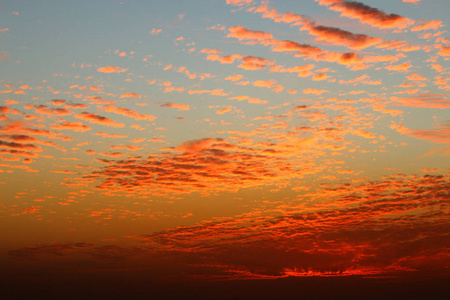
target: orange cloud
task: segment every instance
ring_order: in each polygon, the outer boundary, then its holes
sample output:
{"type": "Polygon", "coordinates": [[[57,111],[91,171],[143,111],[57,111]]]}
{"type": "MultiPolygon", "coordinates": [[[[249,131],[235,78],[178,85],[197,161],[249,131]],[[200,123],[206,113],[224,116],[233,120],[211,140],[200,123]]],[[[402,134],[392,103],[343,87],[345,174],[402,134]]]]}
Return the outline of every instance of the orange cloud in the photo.
{"type": "Polygon", "coordinates": [[[186,104],[178,103],[174,103],[168,102],[170,103],[166,103],[159,106],[160,107],[177,108],[177,110],[182,111],[190,110],[190,106],[186,104]]]}
{"type": "Polygon", "coordinates": [[[253,0],[226,0],[226,3],[231,5],[238,6],[242,6],[246,5],[247,6],[251,4],[252,4],[253,0]]]}
{"type": "Polygon", "coordinates": [[[316,25],[312,22],[305,22],[301,30],[306,30],[312,35],[316,36],[318,41],[325,41],[331,44],[336,45],[340,45],[349,47],[351,49],[360,50],[377,44],[383,41],[382,39],[368,36],[363,34],[357,34],[344,30],[338,28],[319,25],[316,25]]]}
{"type": "Polygon", "coordinates": [[[391,97],[392,103],[403,106],[415,107],[428,108],[434,108],[443,109],[450,108],[450,102],[447,97],[447,94],[424,94],[413,97],[407,98],[400,98],[395,96],[391,97]]]}
{"type": "Polygon", "coordinates": [[[283,66],[275,65],[271,66],[270,69],[271,72],[280,72],[297,73],[299,78],[300,77],[306,77],[311,76],[314,74],[310,71],[316,66],[312,64],[308,64],[308,65],[290,67],[288,68],[284,68],[283,66]]]}
{"type": "Polygon", "coordinates": [[[125,93],[121,95],[120,98],[140,98],[143,96],[136,93],[125,93]]]}
{"type": "Polygon", "coordinates": [[[222,57],[216,54],[211,54],[207,56],[207,60],[214,61],[218,61],[222,64],[229,64],[233,63],[236,59],[242,59],[242,55],[238,54],[223,56],[222,57]]]}
{"type": "Polygon", "coordinates": [[[420,81],[427,80],[427,78],[417,73],[412,73],[414,74],[411,74],[405,77],[408,79],[414,81],[420,81]]]}
{"type": "Polygon", "coordinates": [[[120,68],[116,66],[108,66],[106,67],[101,67],[97,69],[98,72],[107,73],[118,73],[125,72],[129,69],[121,68],[120,68]]]}
{"type": "Polygon", "coordinates": [[[219,96],[226,96],[229,94],[224,92],[223,93],[223,89],[215,89],[213,90],[190,90],[189,89],[188,94],[207,94],[219,96]]]}
{"type": "Polygon", "coordinates": [[[35,113],[43,114],[45,115],[64,116],[72,114],[72,111],[69,110],[65,108],[51,108],[45,105],[37,105],[39,106],[33,105],[27,105],[23,108],[28,109],[35,109],[35,113]]]}
{"type": "Polygon", "coordinates": [[[108,118],[97,114],[85,112],[81,113],[73,116],[76,118],[84,120],[89,122],[92,123],[109,126],[117,128],[121,128],[125,126],[125,124],[121,123],[117,123],[117,122],[108,118]]]}
{"type": "Polygon", "coordinates": [[[0,113],[5,114],[9,112],[10,111],[10,107],[6,106],[0,106],[0,113]]]}
{"type": "Polygon", "coordinates": [[[63,122],[63,123],[52,125],[51,128],[57,130],[71,130],[77,132],[82,132],[87,131],[92,129],[89,126],[85,125],[80,122],[63,122]]]}
{"type": "Polygon", "coordinates": [[[417,31],[428,30],[432,29],[433,30],[437,30],[441,27],[443,26],[442,23],[442,21],[438,20],[432,20],[427,22],[420,24],[411,28],[411,31],[417,31]]]}
{"type": "Polygon", "coordinates": [[[229,37],[233,37],[238,39],[239,40],[249,40],[251,44],[252,43],[260,43],[265,44],[267,45],[273,38],[272,34],[261,31],[256,31],[245,29],[244,27],[240,26],[234,26],[229,28],[230,33],[226,36],[229,37]]]}
{"type": "Polygon", "coordinates": [[[207,48],[203,49],[199,52],[202,53],[215,54],[222,53],[222,51],[218,49],[205,49],[207,48]]]}
{"type": "Polygon", "coordinates": [[[317,81],[319,81],[327,79],[329,76],[327,74],[323,73],[318,73],[320,74],[314,74],[313,78],[312,79],[312,80],[317,81]]]}
{"type": "Polygon", "coordinates": [[[155,35],[159,35],[162,31],[162,29],[157,29],[153,28],[150,32],[150,34],[155,35]]]}
{"type": "Polygon", "coordinates": [[[437,53],[441,56],[450,56],[450,47],[439,45],[436,47],[440,49],[441,50],[437,53]]]}
{"type": "Polygon", "coordinates": [[[221,115],[228,112],[232,110],[234,108],[231,106],[227,106],[229,107],[226,107],[215,112],[218,114],[221,115]]]}
{"type": "Polygon", "coordinates": [[[362,23],[367,24],[382,29],[387,28],[391,28],[402,29],[411,26],[414,22],[414,21],[396,14],[386,14],[385,12],[356,1],[336,0],[315,0],[321,5],[325,5],[330,9],[341,13],[341,16],[357,19],[362,23]]]}
{"type": "Polygon", "coordinates": [[[304,89],[303,92],[305,94],[310,94],[321,95],[322,93],[326,93],[330,91],[325,90],[310,88],[306,89],[304,89]]]}
{"type": "Polygon", "coordinates": [[[234,82],[239,80],[243,78],[243,75],[231,75],[227,77],[226,76],[225,80],[230,80],[234,82]]]}
{"type": "Polygon", "coordinates": [[[121,108],[111,104],[104,107],[107,112],[111,112],[125,116],[132,118],[136,120],[147,120],[152,121],[156,119],[156,117],[152,115],[149,115],[141,114],[133,110],[124,108],[121,108]]]}
{"type": "MultiPolygon", "coordinates": [[[[100,246],[84,243],[61,243],[47,244],[10,250],[8,254],[12,259],[25,261],[41,259],[46,263],[53,256],[73,256],[71,262],[83,261],[96,259],[99,265],[105,258],[108,265],[114,265],[119,270],[130,269],[129,261],[139,261],[139,277],[147,270],[156,276],[176,279],[183,273],[183,282],[190,278],[226,282],[228,288],[230,280],[275,279],[279,283],[284,277],[289,285],[280,285],[274,292],[274,298],[280,298],[284,286],[293,286],[290,298],[298,297],[298,281],[293,281],[294,277],[307,277],[306,285],[316,284],[318,288],[312,288],[308,298],[315,298],[319,295],[335,298],[340,289],[333,289],[330,293],[318,294],[324,279],[332,277],[333,287],[338,279],[340,285],[347,283],[349,289],[362,282],[365,288],[356,294],[357,290],[352,291],[352,295],[367,295],[367,281],[360,279],[365,277],[376,278],[376,284],[370,294],[384,296],[386,291],[379,291],[381,284],[393,284],[392,278],[403,283],[418,284],[417,276],[430,276],[433,281],[446,278],[448,261],[448,217],[446,213],[449,175],[428,174],[421,176],[396,174],[377,181],[323,185],[314,192],[306,191],[291,202],[287,199],[281,204],[265,210],[254,210],[234,217],[213,219],[200,223],[172,228],[143,235],[129,237],[136,240],[137,244],[127,247],[110,245],[100,246]],[[277,216],[266,216],[274,209],[278,212],[277,216]],[[156,268],[158,262],[164,267],[156,268]]],[[[124,170],[132,172],[139,180],[148,176],[147,185],[155,185],[164,174],[157,166],[171,168],[167,161],[146,161],[146,169],[130,160],[126,159],[116,162],[109,160],[99,160],[106,165],[103,172],[110,175],[105,187],[113,188],[124,170]]],[[[192,158],[189,154],[200,155],[215,147],[228,145],[221,139],[203,139],[180,145],[176,150],[183,153],[177,158],[192,158]]],[[[191,173],[200,171],[193,165],[180,164],[184,171],[172,185],[184,186],[192,183],[191,173]]],[[[251,175],[254,171],[253,161],[249,161],[248,170],[236,170],[236,174],[251,175]]],[[[263,294],[267,297],[267,287],[273,280],[254,280],[263,283],[263,294]]],[[[136,188],[137,181],[121,181],[125,188],[136,188]]],[[[112,210],[91,211],[90,217],[98,217],[112,210]]],[[[425,285],[423,294],[425,298],[430,296],[429,286],[425,285]]],[[[415,289],[410,295],[413,299],[417,294],[415,289]]],[[[406,284],[405,291],[409,291],[412,285],[406,284]]],[[[86,266],[84,270],[88,273],[90,266],[86,266]]],[[[341,173],[351,173],[344,169],[341,173]]]]}
{"type": "Polygon", "coordinates": [[[247,70],[254,70],[265,69],[268,65],[272,65],[275,61],[271,60],[258,57],[251,56],[247,56],[242,58],[242,63],[237,67],[247,70]]]}
{"type": "Polygon", "coordinates": [[[409,71],[407,70],[413,65],[411,65],[407,63],[402,63],[404,64],[396,65],[390,65],[384,68],[391,71],[405,72],[409,71]]]}
{"type": "Polygon", "coordinates": [[[89,106],[85,104],[75,103],[69,102],[65,100],[61,99],[54,99],[50,101],[50,103],[56,106],[60,106],[64,105],[66,107],[77,109],[84,109],[89,108],[89,106]]]}
{"type": "Polygon", "coordinates": [[[237,96],[228,98],[231,100],[246,101],[249,103],[256,104],[267,104],[268,102],[268,100],[262,100],[258,98],[254,97],[251,97],[244,95],[240,96],[237,96]]]}

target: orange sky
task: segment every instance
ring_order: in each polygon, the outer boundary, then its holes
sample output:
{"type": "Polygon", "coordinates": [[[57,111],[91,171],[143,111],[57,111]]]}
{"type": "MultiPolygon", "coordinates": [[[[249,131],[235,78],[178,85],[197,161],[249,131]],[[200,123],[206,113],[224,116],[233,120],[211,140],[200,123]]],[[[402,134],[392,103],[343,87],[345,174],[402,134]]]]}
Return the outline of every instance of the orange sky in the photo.
{"type": "Polygon", "coordinates": [[[226,299],[296,298],[302,290],[307,298],[359,298],[444,297],[444,283],[449,279],[450,101],[449,70],[450,44],[447,29],[449,1],[363,1],[329,0],[283,1],[228,0],[224,1],[113,2],[88,1],[28,2],[4,1],[0,4],[0,209],[0,261],[4,273],[0,281],[4,299],[147,299],[151,298],[226,299]]]}

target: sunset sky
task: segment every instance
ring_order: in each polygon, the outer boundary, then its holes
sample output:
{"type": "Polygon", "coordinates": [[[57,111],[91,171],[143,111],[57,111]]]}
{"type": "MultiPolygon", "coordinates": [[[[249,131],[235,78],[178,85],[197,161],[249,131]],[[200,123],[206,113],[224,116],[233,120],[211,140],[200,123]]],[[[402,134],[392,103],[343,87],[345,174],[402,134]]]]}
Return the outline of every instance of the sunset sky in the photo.
{"type": "Polygon", "coordinates": [[[450,0],[365,0],[360,2],[341,0],[270,1],[242,0],[168,1],[0,1],[0,5],[0,255],[2,299],[102,299],[129,298],[244,299],[312,297],[401,297],[403,289],[418,297],[446,295],[440,283],[450,279],[450,98],[450,43],[448,31],[450,0]]]}

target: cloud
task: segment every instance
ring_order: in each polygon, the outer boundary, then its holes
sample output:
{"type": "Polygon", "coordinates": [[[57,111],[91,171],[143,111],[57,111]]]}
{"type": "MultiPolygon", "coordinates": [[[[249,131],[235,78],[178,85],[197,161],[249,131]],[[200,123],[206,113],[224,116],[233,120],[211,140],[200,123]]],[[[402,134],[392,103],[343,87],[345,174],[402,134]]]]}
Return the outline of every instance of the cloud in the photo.
{"type": "Polygon", "coordinates": [[[388,14],[378,9],[356,1],[336,0],[316,0],[321,5],[325,5],[330,9],[341,13],[341,16],[357,19],[362,23],[367,24],[382,29],[386,28],[395,29],[401,29],[406,28],[412,25],[414,21],[396,14],[388,14]]]}
{"type": "Polygon", "coordinates": [[[242,40],[248,40],[252,43],[256,43],[269,44],[270,42],[273,38],[272,34],[261,31],[255,31],[247,29],[241,26],[233,26],[229,28],[230,33],[226,36],[228,37],[232,37],[236,38],[241,41],[242,40]]]}
{"type": "Polygon", "coordinates": [[[243,5],[247,6],[252,4],[253,2],[253,0],[226,0],[226,3],[230,5],[239,6],[245,6],[243,5]]]}
{"type": "Polygon", "coordinates": [[[82,113],[74,115],[74,117],[83,120],[87,121],[91,123],[109,126],[117,128],[121,128],[125,126],[125,124],[121,123],[117,123],[117,122],[108,118],[97,114],[85,112],[82,112],[82,113]]]}
{"type": "Polygon", "coordinates": [[[383,41],[382,39],[368,36],[363,34],[357,34],[344,30],[338,28],[319,25],[315,25],[312,21],[304,24],[301,30],[306,30],[312,35],[316,36],[318,41],[325,41],[331,44],[336,45],[340,45],[349,47],[350,49],[359,50],[375,45],[383,41]]]}
{"type": "Polygon", "coordinates": [[[155,35],[159,35],[162,31],[162,29],[157,29],[153,28],[150,32],[150,34],[155,35]]]}
{"type": "Polygon", "coordinates": [[[6,106],[0,106],[0,112],[1,114],[5,114],[9,113],[10,109],[10,107],[6,106]]]}
{"type": "Polygon", "coordinates": [[[394,96],[390,98],[394,104],[404,106],[410,107],[425,108],[434,108],[443,109],[450,108],[450,101],[448,98],[448,94],[422,94],[412,97],[405,98],[401,98],[394,96]]]}
{"type": "Polygon", "coordinates": [[[300,77],[304,77],[313,76],[311,75],[315,74],[310,71],[316,66],[312,64],[307,65],[290,67],[286,68],[282,66],[278,65],[274,65],[270,67],[270,71],[273,72],[280,72],[297,73],[299,78],[300,77]]]}
{"type": "Polygon", "coordinates": [[[226,107],[215,112],[218,114],[221,115],[230,111],[233,109],[233,106],[229,106],[227,107],[226,107]]]}
{"type": "Polygon", "coordinates": [[[33,247],[27,247],[15,250],[8,251],[8,253],[11,257],[15,259],[26,260],[34,260],[40,256],[47,255],[62,256],[70,252],[76,251],[82,249],[88,248],[93,246],[92,244],[84,243],[54,243],[52,244],[44,244],[33,247]]]}
{"type": "MultiPolygon", "coordinates": [[[[97,170],[88,176],[92,179],[95,178],[101,181],[97,189],[109,193],[114,193],[122,191],[133,194],[138,193],[144,194],[161,193],[189,193],[196,192],[209,194],[221,191],[229,191],[247,187],[263,185],[267,183],[273,184],[297,176],[293,169],[292,163],[286,157],[297,155],[316,145],[314,138],[299,138],[286,136],[286,140],[278,144],[264,143],[246,146],[234,144],[226,140],[209,138],[185,142],[177,147],[164,148],[166,152],[140,160],[132,159],[126,159],[116,162],[110,162],[103,168],[97,170]]],[[[233,107],[226,107],[221,113],[231,110],[233,107]]]]}
{"type": "Polygon", "coordinates": [[[124,93],[119,97],[122,98],[140,98],[143,96],[136,93],[124,93]]]}
{"type": "Polygon", "coordinates": [[[445,144],[450,144],[450,121],[446,121],[438,124],[437,125],[434,129],[424,130],[408,130],[406,133],[411,136],[421,139],[427,140],[431,142],[445,144]]]}
{"type": "Polygon", "coordinates": [[[411,28],[411,31],[417,31],[428,30],[432,29],[433,30],[437,30],[441,27],[443,26],[442,23],[442,21],[438,20],[430,20],[432,21],[425,22],[421,21],[422,24],[417,25],[411,28]]]}
{"type": "Polygon", "coordinates": [[[3,60],[9,60],[10,58],[10,53],[7,51],[0,51],[0,61],[3,60]]]}
{"type": "Polygon", "coordinates": [[[237,67],[247,70],[255,70],[264,69],[269,65],[273,65],[274,61],[268,59],[257,57],[251,56],[247,56],[242,58],[242,63],[237,67]]]}
{"type": "Polygon", "coordinates": [[[156,117],[152,115],[141,114],[133,110],[124,108],[121,108],[111,104],[104,106],[105,111],[107,112],[111,112],[125,116],[132,118],[136,120],[145,120],[152,121],[156,119],[156,117]]]}
{"type": "Polygon", "coordinates": [[[71,115],[72,113],[73,112],[65,108],[51,108],[45,105],[37,105],[39,106],[33,105],[27,105],[23,108],[28,109],[35,109],[35,113],[36,113],[53,116],[62,116],[71,115]]]}
{"type": "Polygon", "coordinates": [[[243,78],[243,75],[231,75],[229,76],[228,76],[224,79],[226,80],[230,80],[234,82],[235,82],[243,78]]]}
{"type": "Polygon", "coordinates": [[[65,122],[54,125],[52,125],[51,128],[57,130],[71,130],[77,132],[83,132],[91,130],[91,129],[89,126],[85,125],[80,122],[65,122]]]}
{"type": "Polygon", "coordinates": [[[161,107],[176,108],[177,110],[182,111],[190,110],[190,106],[189,105],[180,103],[175,103],[170,102],[163,104],[158,107],[161,107]]]}
{"type": "Polygon", "coordinates": [[[413,65],[411,65],[407,63],[402,63],[404,64],[396,65],[389,65],[384,68],[391,71],[405,72],[409,71],[407,70],[413,65]]]}
{"type": "Polygon", "coordinates": [[[303,92],[305,94],[310,94],[321,95],[322,93],[326,93],[330,91],[320,89],[308,88],[309,89],[304,89],[303,92]]]}
{"type": "Polygon", "coordinates": [[[223,56],[222,56],[215,54],[209,54],[206,59],[212,61],[218,61],[222,64],[228,64],[235,63],[233,62],[237,59],[242,59],[242,55],[238,54],[223,56]]]}
{"type": "Polygon", "coordinates": [[[60,106],[64,105],[65,107],[77,109],[85,109],[90,107],[86,104],[74,103],[61,99],[54,99],[50,101],[50,103],[56,106],[60,106]]]}
{"type": "Polygon", "coordinates": [[[213,90],[190,90],[189,89],[188,94],[207,94],[219,96],[226,96],[229,94],[224,92],[223,93],[223,89],[215,89],[213,90]]]}
{"type": "Polygon", "coordinates": [[[98,72],[107,73],[120,73],[125,72],[129,69],[123,68],[121,68],[117,66],[108,66],[106,67],[101,67],[97,69],[98,72]]]}
{"type": "Polygon", "coordinates": [[[222,53],[222,51],[218,49],[210,49],[206,48],[204,49],[203,49],[199,52],[201,53],[216,54],[222,53]]]}

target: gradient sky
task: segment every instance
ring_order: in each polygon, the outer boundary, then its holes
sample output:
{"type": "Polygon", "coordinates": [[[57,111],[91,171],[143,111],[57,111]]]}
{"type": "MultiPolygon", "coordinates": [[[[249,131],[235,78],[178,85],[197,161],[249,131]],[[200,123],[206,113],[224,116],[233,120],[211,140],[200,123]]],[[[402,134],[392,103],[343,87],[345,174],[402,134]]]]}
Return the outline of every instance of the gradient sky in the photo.
{"type": "MultiPolygon", "coordinates": [[[[355,279],[380,292],[394,282],[438,282],[450,276],[449,200],[450,156],[450,43],[448,30],[449,0],[404,0],[368,1],[323,0],[293,1],[207,0],[197,1],[0,1],[0,263],[9,275],[2,279],[7,297],[90,297],[111,299],[111,295],[153,296],[146,288],[150,281],[159,283],[151,288],[162,298],[172,284],[183,284],[196,298],[251,297],[263,286],[282,282],[286,298],[311,279],[332,286],[342,283],[334,295],[352,297],[345,290],[355,279]],[[235,284],[235,294],[220,284],[235,284]],[[79,286],[89,286],[89,291],[80,292],[79,286]],[[300,285],[290,284],[287,280],[300,280],[300,285]],[[377,279],[384,284],[373,288],[377,279]]],[[[333,292],[310,291],[309,297],[331,296],[333,292]]],[[[439,289],[419,285],[424,293],[439,293],[439,289]]]]}

